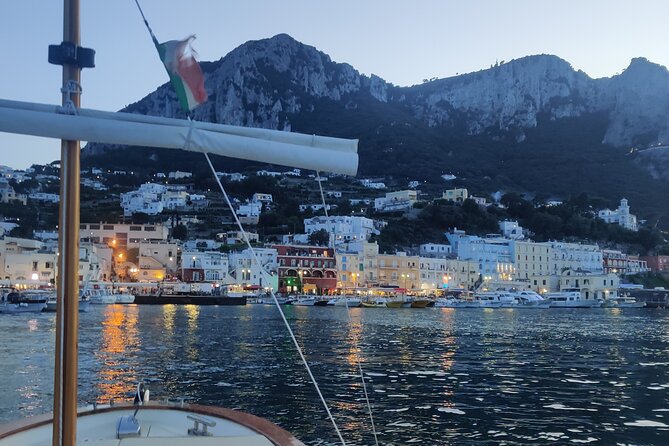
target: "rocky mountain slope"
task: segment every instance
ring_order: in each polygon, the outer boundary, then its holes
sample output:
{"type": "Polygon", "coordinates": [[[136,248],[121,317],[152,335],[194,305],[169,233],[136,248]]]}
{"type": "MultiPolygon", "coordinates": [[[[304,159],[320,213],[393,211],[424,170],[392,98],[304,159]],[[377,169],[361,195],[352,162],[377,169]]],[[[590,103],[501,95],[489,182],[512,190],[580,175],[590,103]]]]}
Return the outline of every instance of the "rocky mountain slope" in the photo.
{"type": "MultiPolygon", "coordinates": [[[[631,150],[669,143],[669,73],[666,68],[640,58],[634,59],[626,70],[611,78],[593,79],[556,56],[546,55],[528,56],[476,72],[405,87],[395,86],[374,75],[369,77],[361,74],[348,64],[334,62],[325,54],[282,33],[269,39],[246,42],[218,61],[202,63],[210,100],[195,110],[195,120],[360,138],[361,174],[403,175],[425,180],[437,179],[442,172],[452,172],[469,180],[468,186],[486,193],[502,188],[560,196],[576,192],[583,181],[569,181],[581,171],[590,179],[582,184],[584,190],[612,198],[627,195],[625,187],[610,178],[622,169],[641,182],[642,187],[654,187],[653,179],[644,168],[648,163],[636,162],[631,150]]],[[[175,117],[183,116],[171,87],[166,84],[125,109],[130,112],[175,117]]],[[[158,150],[146,150],[155,162],[171,162],[175,155],[158,150]]],[[[90,156],[101,156],[112,148],[90,143],[84,152],[90,156]]]]}

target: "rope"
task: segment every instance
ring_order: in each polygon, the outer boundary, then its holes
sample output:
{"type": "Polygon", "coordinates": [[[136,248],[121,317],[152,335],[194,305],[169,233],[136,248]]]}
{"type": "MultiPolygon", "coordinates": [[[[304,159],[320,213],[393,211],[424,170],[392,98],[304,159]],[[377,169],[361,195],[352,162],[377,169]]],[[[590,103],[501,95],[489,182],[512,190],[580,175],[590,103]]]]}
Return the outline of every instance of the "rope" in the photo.
{"type": "MultiPolygon", "coordinates": [[[[366,402],[376,446],[379,445],[377,433],[375,426],[370,400],[368,394],[364,375],[359,356],[356,357],[364,394],[366,402]]],[[[329,219],[320,175],[319,171],[316,171],[317,179],[319,186],[320,193],[325,214],[326,220],[329,219]]],[[[332,243],[333,255],[336,259],[336,236],[335,225],[333,222],[333,228],[332,232],[333,236],[332,243]]],[[[346,309],[349,325],[351,325],[352,321],[348,305],[348,298],[344,294],[346,309]]],[[[353,340],[356,349],[360,348],[357,340],[353,340]]]]}
{"type": "MultiPolygon", "coordinates": [[[[295,346],[311,380],[341,442],[345,446],[346,444],[331,412],[305,357],[279,303],[273,290],[270,290],[273,300],[277,308],[295,346]]],[[[227,193],[224,188],[206,151],[204,155],[208,163],[227,204],[231,211],[234,219],[242,234],[245,242],[249,249],[252,255],[252,260],[257,267],[262,272],[266,279],[270,276],[265,269],[260,263],[250,242],[246,232],[243,227],[236,213],[227,193]]]]}

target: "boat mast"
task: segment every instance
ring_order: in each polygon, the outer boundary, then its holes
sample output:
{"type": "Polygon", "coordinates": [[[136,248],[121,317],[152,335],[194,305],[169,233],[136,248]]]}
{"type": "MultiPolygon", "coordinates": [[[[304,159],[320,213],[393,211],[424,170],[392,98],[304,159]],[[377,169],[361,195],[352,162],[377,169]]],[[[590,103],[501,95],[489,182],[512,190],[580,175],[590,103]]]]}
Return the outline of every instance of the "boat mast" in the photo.
{"type": "MultiPolygon", "coordinates": [[[[53,446],[76,446],[76,437],[78,348],[78,300],[79,288],[78,284],[80,176],[80,142],[76,140],[61,140],[61,151],[59,233],[59,248],[57,288],[56,339],[55,356],[54,395],[53,446]]],[[[73,105],[78,109],[80,105],[79,92],[71,92],[79,85],[81,68],[77,60],[76,52],[80,44],[79,0],[64,0],[63,33],[63,42],[60,47],[74,47],[74,56],[66,57],[63,61],[63,92],[62,103],[64,108],[73,105]]]]}

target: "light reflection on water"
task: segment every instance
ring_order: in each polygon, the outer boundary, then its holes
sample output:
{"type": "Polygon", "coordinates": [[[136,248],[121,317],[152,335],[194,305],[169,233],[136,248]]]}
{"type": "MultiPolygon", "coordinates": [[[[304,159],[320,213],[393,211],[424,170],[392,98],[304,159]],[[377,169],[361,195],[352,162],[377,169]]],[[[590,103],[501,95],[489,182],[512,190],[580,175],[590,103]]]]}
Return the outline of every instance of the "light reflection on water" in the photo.
{"type": "MultiPolygon", "coordinates": [[[[381,444],[528,444],[550,441],[562,444],[574,442],[664,444],[669,431],[669,399],[669,312],[640,309],[621,309],[526,311],[510,309],[465,310],[455,309],[351,309],[351,325],[343,308],[286,308],[286,313],[348,443],[373,444],[356,361],[362,361],[381,444]]],[[[310,444],[336,444],[335,436],[275,307],[117,306],[94,306],[91,312],[80,314],[80,400],[86,402],[130,398],[139,379],[147,381],[153,397],[183,397],[200,403],[239,408],[277,422],[310,444]]],[[[0,315],[0,332],[5,335],[0,347],[0,421],[51,410],[53,370],[53,315],[0,315]]]]}

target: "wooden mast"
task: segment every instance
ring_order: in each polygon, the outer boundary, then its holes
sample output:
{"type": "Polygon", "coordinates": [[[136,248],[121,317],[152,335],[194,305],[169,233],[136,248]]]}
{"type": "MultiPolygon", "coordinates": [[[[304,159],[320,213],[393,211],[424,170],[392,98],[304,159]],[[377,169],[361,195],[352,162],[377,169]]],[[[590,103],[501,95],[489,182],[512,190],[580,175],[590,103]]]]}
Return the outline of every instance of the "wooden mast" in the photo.
{"type": "MultiPolygon", "coordinates": [[[[80,141],[61,140],[61,173],[59,227],[59,248],[57,288],[56,339],[55,358],[54,393],[53,446],[75,446],[76,441],[78,347],[78,304],[79,286],[78,282],[80,178],[80,141]]],[[[76,49],[80,44],[79,0],[64,0],[63,33],[63,42],[72,43],[76,49]]],[[[77,109],[80,105],[79,93],[68,93],[72,81],[79,85],[81,67],[75,62],[63,63],[63,94],[62,103],[65,108],[70,100],[77,109]]]]}

